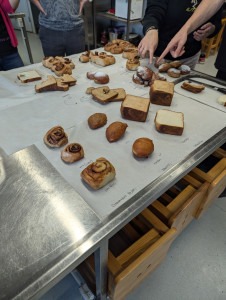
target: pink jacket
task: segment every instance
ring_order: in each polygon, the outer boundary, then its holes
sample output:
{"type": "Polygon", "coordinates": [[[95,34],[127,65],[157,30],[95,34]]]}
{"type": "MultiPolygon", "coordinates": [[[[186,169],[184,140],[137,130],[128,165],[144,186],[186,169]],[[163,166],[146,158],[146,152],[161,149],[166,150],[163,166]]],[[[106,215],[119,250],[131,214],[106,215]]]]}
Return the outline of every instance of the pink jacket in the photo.
{"type": "Polygon", "coordinates": [[[8,13],[14,13],[15,10],[11,7],[9,0],[0,0],[0,12],[2,16],[4,22],[6,26],[7,30],[8,33],[11,41],[11,43],[13,47],[17,47],[18,43],[13,26],[10,19],[8,15],[8,13]]]}

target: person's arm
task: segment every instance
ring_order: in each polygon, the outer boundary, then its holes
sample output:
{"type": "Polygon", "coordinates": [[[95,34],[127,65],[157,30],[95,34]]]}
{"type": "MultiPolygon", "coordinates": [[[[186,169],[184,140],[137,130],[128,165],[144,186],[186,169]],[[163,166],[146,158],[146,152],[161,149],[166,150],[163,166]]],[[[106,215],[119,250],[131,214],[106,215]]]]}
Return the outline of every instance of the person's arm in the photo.
{"type": "Polygon", "coordinates": [[[11,6],[15,11],[19,5],[20,1],[21,0],[9,0],[9,2],[11,6]]]}
{"type": "Polygon", "coordinates": [[[193,31],[212,17],[220,8],[224,3],[224,0],[202,0],[202,1],[192,15],[184,25],[173,38],[168,45],[164,51],[161,55],[158,60],[159,61],[164,58],[167,53],[170,52],[172,56],[176,58],[176,57],[181,56],[184,52],[184,46],[187,40],[187,36],[193,31]]]}
{"type": "Polygon", "coordinates": [[[157,47],[158,43],[158,30],[161,26],[161,25],[164,20],[165,14],[168,4],[168,0],[161,0],[163,1],[155,0],[148,0],[147,3],[147,7],[145,13],[145,15],[142,21],[144,37],[139,44],[138,47],[139,52],[142,57],[144,57],[147,52],[149,52],[150,64],[152,61],[152,57],[153,59],[154,52],[157,47]]]}
{"type": "Polygon", "coordinates": [[[39,1],[40,0],[30,0],[30,2],[32,2],[35,6],[36,4],[36,6],[42,13],[46,15],[46,13],[44,9],[39,1]]]}

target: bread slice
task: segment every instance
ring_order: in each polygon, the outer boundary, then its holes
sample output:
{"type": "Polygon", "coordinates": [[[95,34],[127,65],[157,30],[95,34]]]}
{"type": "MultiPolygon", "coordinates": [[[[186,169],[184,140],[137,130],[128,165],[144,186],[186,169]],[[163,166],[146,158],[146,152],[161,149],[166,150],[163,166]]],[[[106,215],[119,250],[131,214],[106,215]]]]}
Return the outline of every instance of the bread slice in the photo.
{"type": "Polygon", "coordinates": [[[118,93],[116,91],[112,90],[107,86],[101,86],[103,87],[96,88],[91,91],[93,98],[94,99],[101,103],[106,103],[110,101],[112,99],[116,97],[117,97],[118,93]]]}
{"type": "Polygon", "coordinates": [[[70,86],[72,86],[76,84],[77,80],[72,76],[68,74],[63,74],[63,76],[61,78],[62,83],[67,84],[70,86]]]}
{"type": "Polygon", "coordinates": [[[189,91],[193,93],[199,93],[206,88],[205,87],[203,84],[199,84],[190,82],[182,82],[184,83],[180,86],[184,89],[189,91]]]}
{"type": "Polygon", "coordinates": [[[46,91],[53,91],[57,90],[57,82],[55,77],[51,75],[48,75],[47,78],[47,80],[43,81],[39,84],[35,86],[35,91],[38,93],[46,91]]]}
{"type": "Polygon", "coordinates": [[[162,133],[164,133],[174,135],[182,135],[184,128],[184,114],[181,112],[176,112],[164,109],[162,110],[158,110],[156,114],[154,122],[155,122],[155,124],[156,130],[162,133]]]}
{"type": "Polygon", "coordinates": [[[17,76],[19,80],[23,83],[32,82],[37,80],[41,80],[41,77],[39,73],[35,70],[29,70],[31,71],[26,71],[18,74],[17,76]]]}
{"type": "Polygon", "coordinates": [[[166,81],[159,80],[155,80],[153,84],[151,85],[150,90],[150,99],[151,103],[159,105],[168,106],[172,105],[171,104],[174,93],[174,83],[166,81]]]}
{"type": "Polygon", "coordinates": [[[125,99],[126,95],[126,93],[124,89],[122,88],[118,88],[116,89],[112,89],[110,90],[117,92],[118,94],[115,98],[108,100],[111,102],[123,101],[125,99]]]}
{"type": "Polygon", "coordinates": [[[57,85],[56,88],[57,91],[68,91],[69,89],[69,85],[62,82],[61,79],[62,78],[56,78],[57,85]]]}
{"type": "Polygon", "coordinates": [[[219,96],[219,99],[218,97],[217,102],[225,107],[226,107],[226,95],[221,95],[223,96],[219,96]]]}
{"type": "Polygon", "coordinates": [[[122,102],[121,107],[121,114],[123,118],[130,120],[141,122],[145,122],[146,120],[150,104],[150,99],[142,97],[130,95],[127,94],[125,100],[122,102]]]}

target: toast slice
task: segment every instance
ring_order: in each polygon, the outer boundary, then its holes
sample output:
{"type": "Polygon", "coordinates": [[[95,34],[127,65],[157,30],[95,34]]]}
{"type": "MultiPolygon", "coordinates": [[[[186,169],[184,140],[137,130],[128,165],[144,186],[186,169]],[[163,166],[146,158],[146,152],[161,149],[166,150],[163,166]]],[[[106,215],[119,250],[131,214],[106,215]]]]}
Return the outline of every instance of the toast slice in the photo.
{"type": "Polygon", "coordinates": [[[39,84],[35,86],[35,91],[38,93],[46,91],[53,91],[57,90],[57,82],[55,77],[51,75],[48,75],[47,78],[47,80],[43,81],[39,84]]]}
{"type": "Polygon", "coordinates": [[[122,88],[118,88],[116,89],[112,89],[110,90],[115,91],[119,94],[114,98],[109,100],[111,102],[123,101],[126,97],[126,93],[124,89],[122,88]]]}
{"type": "Polygon", "coordinates": [[[35,70],[29,70],[31,71],[26,71],[18,74],[17,76],[19,80],[23,83],[33,82],[34,81],[41,80],[41,77],[39,73],[35,70]]]}
{"type": "Polygon", "coordinates": [[[108,86],[101,86],[103,87],[96,88],[91,91],[93,98],[94,99],[101,103],[105,103],[110,102],[110,100],[118,96],[118,92],[115,91],[110,89],[108,86]]]}
{"type": "Polygon", "coordinates": [[[62,83],[67,84],[70,86],[72,86],[76,84],[77,80],[72,76],[68,74],[63,74],[62,78],[61,79],[62,83]]]}
{"type": "Polygon", "coordinates": [[[123,118],[130,120],[141,122],[145,122],[146,120],[149,109],[150,103],[150,99],[142,97],[130,95],[127,94],[125,100],[122,102],[121,107],[121,114],[123,118]]]}
{"type": "Polygon", "coordinates": [[[181,112],[176,112],[164,109],[162,110],[158,110],[156,114],[154,122],[155,122],[155,126],[157,131],[162,133],[174,135],[182,135],[184,128],[184,114],[181,112]]]}
{"type": "Polygon", "coordinates": [[[182,82],[184,83],[180,86],[184,89],[189,91],[193,93],[199,93],[205,89],[205,86],[203,84],[199,84],[190,82],[182,82]]]}
{"type": "Polygon", "coordinates": [[[56,78],[56,84],[57,82],[56,90],[59,91],[68,91],[69,89],[69,85],[62,82],[61,79],[62,78],[56,78]]]}

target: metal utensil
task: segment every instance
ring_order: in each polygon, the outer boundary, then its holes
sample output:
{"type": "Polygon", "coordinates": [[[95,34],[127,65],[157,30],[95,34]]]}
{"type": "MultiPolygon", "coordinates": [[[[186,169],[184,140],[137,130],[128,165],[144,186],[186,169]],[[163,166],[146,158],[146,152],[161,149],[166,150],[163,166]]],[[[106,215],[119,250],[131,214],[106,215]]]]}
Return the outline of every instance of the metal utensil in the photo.
{"type": "Polygon", "coordinates": [[[205,85],[205,86],[215,90],[216,91],[220,92],[224,94],[226,94],[226,88],[223,88],[212,85],[205,83],[200,82],[196,80],[192,79],[189,78],[189,81],[194,82],[196,83],[205,85]]]}

